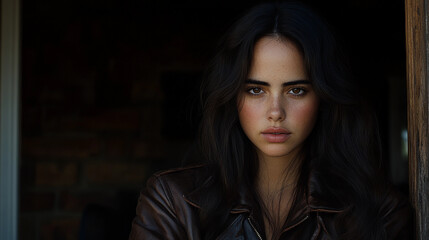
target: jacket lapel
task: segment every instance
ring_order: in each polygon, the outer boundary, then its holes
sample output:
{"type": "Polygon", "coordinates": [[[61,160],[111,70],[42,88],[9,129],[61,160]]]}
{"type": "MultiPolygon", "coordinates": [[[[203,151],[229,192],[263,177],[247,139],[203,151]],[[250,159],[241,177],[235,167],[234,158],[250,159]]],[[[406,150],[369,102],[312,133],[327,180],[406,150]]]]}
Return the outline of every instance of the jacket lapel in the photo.
{"type": "MultiPolygon", "coordinates": [[[[343,212],[346,208],[341,206],[337,201],[328,197],[323,194],[323,188],[320,183],[317,173],[311,170],[308,176],[307,189],[302,196],[298,196],[295,203],[292,214],[288,219],[288,221],[284,228],[283,232],[291,230],[307,220],[312,212],[325,213],[338,213],[343,212]]],[[[252,236],[246,236],[244,234],[255,233],[255,229],[251,226],[248,218],[255,215],[255,211],[254,204],[251,200],[251,194],[242,187],[241,186],[237,204],[230,209],[230,214],[235,215],[235,218],[228,228],[220,235],[218,239],[231,239],[231,235],[236,237],[232,239],[253,239],[257,240],[260,238],[255,234],[249,234],[252,236]]],[[[215,183],[213,177],[209,175],[202,181],[200,181],[190,193],[183,195],[185,201],[192,206],[201,209],[201,197],[214,189],[213,187],[215,183]]],[[[257,222],[261,222],[260,216],[256,216],[254,220],[257,222]]],[[[256,232],[263,232],[263,229],[260,229],[256,232]]]]}

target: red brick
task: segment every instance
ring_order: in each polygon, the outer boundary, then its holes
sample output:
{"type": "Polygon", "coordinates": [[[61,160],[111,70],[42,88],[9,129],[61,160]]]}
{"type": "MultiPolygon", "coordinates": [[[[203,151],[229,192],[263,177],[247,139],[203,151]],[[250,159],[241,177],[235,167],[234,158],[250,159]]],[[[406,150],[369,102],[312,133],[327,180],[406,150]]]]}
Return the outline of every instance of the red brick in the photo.
{"type": "Polygon", "coordinates": [[[146,107],[142,108],[142,113],[141,126],[143,126],[141,132],[142,138],[146,139],[150,139],[151,141],[158,140],[162,139],[161,133],[162,127],[163,122],[168,121],[168,119],[163,119],[162,107],[161,106],[153,105],[155,106],[146,107]]]}
{"type": "Polygon", "coordinates": [[[54,137],[51,136],[47,137],[24,137],[22,143],[22,151],[24,156],[50,158],[87,158],[94,155],[98,154],[100,150],[99,140],[95,138],[73,137],[54,137]]]}
{"type": "Polygon", "coordinates": [[[89,184],[104,185],[116,185],[127,184],[125,185],[134,184],[141,184],[144,177],[145,172],[146,168],[145,164],[137,163],[121,163],[117,162],[115,163],[97,162],[92,163],[87,163],[85,166],[85,175],[87,180],[89,184]]]}
{"type": "Polygon", "coordinates": [[[147,72],[143,73],[145,74],[145,78],[137,81],[134,81],[133,84],[131,95],[132,100],[135,101],[145,101],[149,100],[154,101],[152,100],[158,101],[162,100],[164,97],[164,93],[161,88],[159,81],[159,76],[147,76],[149,72],[148,70],[147,72]]]}
{"type": "Polygon", "coordinates": [[[36,238],[38,230],[38,224],[33,215],[26,215],[21,213],[23,212],[20,212],[19,219],[19,225],[18,230],[19,228],[19,240],[33,240],[36,238]]]}
{"type": "Polygon", "coordinates": [[[156,159],[177,158],[177,160],[188,150],[191,143],[184,141],[177,142],[157,141],[150,142],[146,141],[140,141],[134,143],[133,150],[133,158],[156,159]]]}
{"type": "Polygon", "coordinates": [[[134,131],[139,129],[140,123],[140,109],[109,109],[107,110],[103,110],[87,116],[81,117],[80,124],[84,130],[107,131],[134,131]]]}
{"type": "Polygon", "coordinates": [[[20,200],[20,211],[26,212],[33,211],[40,211],[53,210],[55,205],[55,194],[53,193],[21,193],[20,200]]]}
{"type": "Polygon", "coordinates": [[[114,138],[106,139],[105,141],[106,151],[105,155],[108,157],[126,157],[130,155],[132,150],[132,146],[130,142],[132,140],[123,140],[122,138],[118,137],[119,138],[114,138]]]}
{"type": "Polygon", "coordinates": [[[88,204],[111,205],[113,201],[111,196],[106,195],[105,193],[87,192],[80,193],[66,192],[62,192],[60,196],[60,210],[72,212],[82,212],[88,204]]]}
{"type": "Polygon", "coordinates": [[[120,108],[103,109],[95,108],[81,108],[75,113],[71,110],[64,112],[54,109],[43,122],[43,129],[50,131],[80,131],[84,132],[115,131],[134,131],[139,129],[141,123],[140,119],[141,112],[141,108],[130,108],[126,109],[120,108]]]}
{"type": "Polygon", "coordinates": [[[25,158],[22,158],[22,163],[20,167],[19,178],[20,176],[19,180],[20,188],[26,188],[29,186],[30,186],[34,185],[35,179],[35,165],[33,164],[27,164],[25,158]]]}
{"type": "Polygon", "coordinates": [[[70,186],[77,183],[78,168],[76,163],[68,163],[64,164],[52,163],[37,163],[36,166],[36,180],[35,178],[36,185],[51,186],[70,186]]]}
{"type": "Polygon", "coordinates": [[[41,131],[42,122],[42,118],[43,112],[41,107],[39,106],[27,106],[29,107],[22,108],[22,113],[21,120],[22,118],[21,125],[21,131],[26,134],[37,133],[41,131]]]}
{"type": "Polygon", "coordinates": [[[161,158],[166,157],[168,153],[167,150],[166,144],[167,143],[158,141],[156,142],[135,142],[134,144],[133,153],[133,157],[136,158],[161,158]]]}
{"type": "Polygon", "coordinates": [[[47,240],[58,240],[56,239],[67,240],[78,239],[80,221],[80,217],[73,218],[67,217],[62,218],[54,219],[44,222],[41,226],[40,239],[47,240]]]}

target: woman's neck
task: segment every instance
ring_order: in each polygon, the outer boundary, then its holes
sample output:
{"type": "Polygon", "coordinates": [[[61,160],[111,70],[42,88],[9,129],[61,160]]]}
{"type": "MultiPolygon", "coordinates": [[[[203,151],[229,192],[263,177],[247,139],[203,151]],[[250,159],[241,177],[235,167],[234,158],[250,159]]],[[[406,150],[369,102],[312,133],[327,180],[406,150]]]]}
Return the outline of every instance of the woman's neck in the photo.
{"type": "Polygon", "coordinates": [[[259,158],[260,163],[257,180],[257,187],[259,195],[263,205],[262,208],[265,213],[264,218],[265,231],[267,239],[272,239],[274,232],[279,232],[278,230],[282,227],[288,216],[294,197],[295,188],[298,182],[301,159],[296,154],[292,157],[286,158],[259,158]]]}
{"type": "Polygon", "coordinates": [[[300,159],[296,155],[288,158],[268,157],[259,158],[259,167],[257,179],[257,187],[261,193],[272,194],[278,193],[286,188],[290,188],[295,186],[298,180],[300,167],[300,159]]]}

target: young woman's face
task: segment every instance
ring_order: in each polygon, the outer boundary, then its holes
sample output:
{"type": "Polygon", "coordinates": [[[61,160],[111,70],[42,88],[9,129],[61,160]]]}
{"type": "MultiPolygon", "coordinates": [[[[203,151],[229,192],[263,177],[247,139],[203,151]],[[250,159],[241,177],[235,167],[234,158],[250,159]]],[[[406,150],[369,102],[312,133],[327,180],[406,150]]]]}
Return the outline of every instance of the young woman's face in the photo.
{"type": "Polygon", "coordinates": [[[256,43],[250,71],[244,90],[239,99],[239,117],[241,125],[246,135],[254,145],[260,158],[273,157],[293,157],[300,149],[303,143],[313,129],[317,116],[319,100],[313,89],[305,68],[303,57],[295,44],[287,39],[269,36],[261,39],[256,43]]]}

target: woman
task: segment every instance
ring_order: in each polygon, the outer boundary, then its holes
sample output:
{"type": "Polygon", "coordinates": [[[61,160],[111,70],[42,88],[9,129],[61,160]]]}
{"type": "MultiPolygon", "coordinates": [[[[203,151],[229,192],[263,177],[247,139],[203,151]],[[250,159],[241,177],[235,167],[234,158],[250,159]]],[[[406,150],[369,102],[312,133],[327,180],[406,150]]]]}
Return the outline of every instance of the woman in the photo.
{"type": "Polygon", "coordinates": [[[156,173],[148,182],[147,192],[141,194],[137,208],[137,215],[133,223],[130,239],[409,239],[409,217],[407,201],[397,196],[381,177],[379,148],[380,144],[374,119],[364,111],[344,61],[332,34],[323,21],[307,8],[295,3],[263,4],[253,9],[237,22],[228,32],[222,42],[222,47],[215,58],[203,86],[203,114],[199,140],[202,160],[206,161],[204,165],[156,173]]]}

